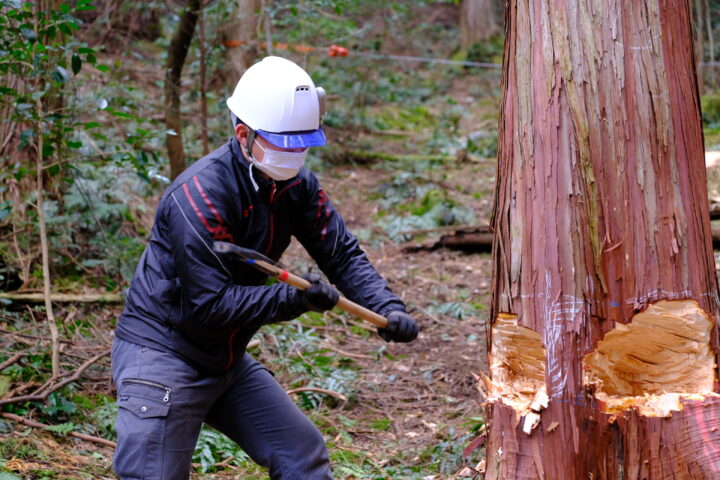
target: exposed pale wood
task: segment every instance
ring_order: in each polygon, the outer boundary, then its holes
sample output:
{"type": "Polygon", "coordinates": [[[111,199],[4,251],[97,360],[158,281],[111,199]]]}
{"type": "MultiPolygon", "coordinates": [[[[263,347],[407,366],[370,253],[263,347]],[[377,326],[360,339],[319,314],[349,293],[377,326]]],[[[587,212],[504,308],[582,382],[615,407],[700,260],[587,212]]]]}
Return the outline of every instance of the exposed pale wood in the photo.
{"type": "Polygon", "coordinates": [[[619,324],[605,335],[594,351],[584,358],[584,384],[596,387],[596,398],[600,398],[601,393],[607,396],[637,396],[677,392],[707,393],[713,391],[714,375],[714,356],[709,344],[714,323],[694,300],[679,301],[661,301],[636,314],[629,324],[619,324]]]}
{"type": "Polygon", "coordinates": [[[501,401],[515,409],[519,416],[527,415],[538,391],[545,390],[545,349],[542,344],[540,334],[530,329],[518,325],[517,315],[501,314],[493,325],[492,346],[489,356],[489,368],[492,377],[488,386],[488,402],[501,401]]]}

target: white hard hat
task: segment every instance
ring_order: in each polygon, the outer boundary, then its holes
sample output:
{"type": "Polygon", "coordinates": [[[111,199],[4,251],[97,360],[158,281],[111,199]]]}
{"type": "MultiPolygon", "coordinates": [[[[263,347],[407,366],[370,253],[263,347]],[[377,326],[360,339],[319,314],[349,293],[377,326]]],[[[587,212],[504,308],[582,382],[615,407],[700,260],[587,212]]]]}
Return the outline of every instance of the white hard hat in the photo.
{"type": "Polygon", "coordinates": [[[290,61],[280,57],[270,56],[250,67],[240,79],[231,97],[227,99],[227,105],[231,112],[250,128],[272,144],[284,148],[298,148],[324,145],[326,141],[320,124],[321,118],[325,113],[325,92],[321,87],[316,88],[311,78],[301,67],[290,61]]]}

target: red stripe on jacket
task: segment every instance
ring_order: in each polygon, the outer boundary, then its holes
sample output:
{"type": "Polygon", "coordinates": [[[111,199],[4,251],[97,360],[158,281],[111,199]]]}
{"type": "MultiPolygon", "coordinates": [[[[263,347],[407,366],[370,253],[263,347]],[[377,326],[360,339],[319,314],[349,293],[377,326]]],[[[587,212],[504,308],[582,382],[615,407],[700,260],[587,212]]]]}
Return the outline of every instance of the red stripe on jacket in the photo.
{"type": "Polygon", "coordinates": [[[213,236],[213,240],[228,240],[232,242],[234,241],[232,236],[228,231],[221,217],[204,192],[196,176],[195,178],[194,176],[195,184],[204,200],[215,216],[219,224],[216,226],[211,226],[206,217],[202,213],[192,197],[189,188],[187,184],[183,184],[183,189],[188,200],[196,214],[205,227],[213,236]]]}

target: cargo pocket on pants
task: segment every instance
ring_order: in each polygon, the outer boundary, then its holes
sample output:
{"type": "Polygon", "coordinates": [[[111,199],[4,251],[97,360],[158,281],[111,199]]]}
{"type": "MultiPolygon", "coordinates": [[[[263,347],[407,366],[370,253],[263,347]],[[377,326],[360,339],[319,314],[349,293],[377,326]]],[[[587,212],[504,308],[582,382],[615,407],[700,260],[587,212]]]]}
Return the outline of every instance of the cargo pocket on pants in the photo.
{"type": "Polygon", "coordinates": [[[162,384],[140,379],[123,379],[118,392],[118,409],[117,428],[118,440],[114,463],[116,473],[123,478],[144,479],[162,479],[164,442],[166,421],[170,408],[170,389],[162,384]]]}

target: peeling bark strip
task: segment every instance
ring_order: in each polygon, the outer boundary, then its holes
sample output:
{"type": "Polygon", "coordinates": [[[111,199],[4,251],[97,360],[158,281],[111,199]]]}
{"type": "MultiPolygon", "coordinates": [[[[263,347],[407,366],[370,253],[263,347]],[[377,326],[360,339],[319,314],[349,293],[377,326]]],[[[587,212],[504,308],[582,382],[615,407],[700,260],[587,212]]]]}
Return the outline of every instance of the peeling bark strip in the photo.
{"type": "Polygon", "coordinates": [[[714,269],[698,94],[693,59],[689,0],[608,1],[573,0],[508,1],[495,211],[494,218],[492,329],[487,330],[492,378],[489,382],[488,417],[492,421],[487,448],[487,479],[720,479],[720,399],[711,390],[717,386],[714,362],[718,349],[718,290],[714,269]],[[542,372],[550,404],[537,413],[518,397],[512,385],[533,385],[537,375],[527,375],[510,359],[535,360],[514,355],[534,333],[544,349],[544,365],[524,366],[527,371],[542,372]],[[539,425],[528,433],[521,420],[528,410],[540,416],[539,425]],[[647,403],[637,398],[654,395],[647,403]]]}

